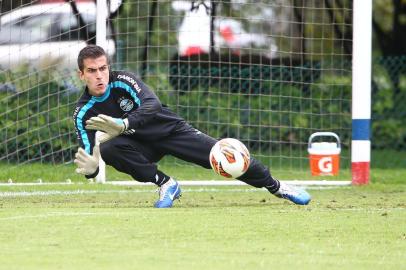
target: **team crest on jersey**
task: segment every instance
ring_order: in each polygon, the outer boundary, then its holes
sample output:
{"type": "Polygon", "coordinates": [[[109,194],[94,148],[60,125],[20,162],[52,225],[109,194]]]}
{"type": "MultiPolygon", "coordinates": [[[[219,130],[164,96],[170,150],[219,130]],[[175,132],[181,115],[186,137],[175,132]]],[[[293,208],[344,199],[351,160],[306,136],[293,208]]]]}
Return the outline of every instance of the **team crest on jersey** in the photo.
{"type": "Polygon", "coordinates": [[[134,106],[133,100],[132,102],[130,99],[124,98],[122,99],[121,99],[119,104],[121,109],[126,112],[130,111],[134,106]]]}

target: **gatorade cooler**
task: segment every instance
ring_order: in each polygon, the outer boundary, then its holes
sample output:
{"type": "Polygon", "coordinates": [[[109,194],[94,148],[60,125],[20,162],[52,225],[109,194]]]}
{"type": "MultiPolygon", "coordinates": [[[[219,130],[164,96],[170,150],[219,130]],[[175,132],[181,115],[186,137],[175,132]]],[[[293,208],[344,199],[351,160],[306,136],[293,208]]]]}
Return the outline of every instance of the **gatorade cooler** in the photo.
{"type": "Polygon", "coordinates": [[[339,169],[340,151],[341,153],[340,139],[335,133],[331,132],[316,132],[309,137],[308,148],[309,157],[311,173],[313,176],[330,175],[334,176],[338,175],[339,169]],[[335,141],[333,142],[313,142],[317,137],[322,137],[326,138],[329,137],[333,137],[335,141]]]}

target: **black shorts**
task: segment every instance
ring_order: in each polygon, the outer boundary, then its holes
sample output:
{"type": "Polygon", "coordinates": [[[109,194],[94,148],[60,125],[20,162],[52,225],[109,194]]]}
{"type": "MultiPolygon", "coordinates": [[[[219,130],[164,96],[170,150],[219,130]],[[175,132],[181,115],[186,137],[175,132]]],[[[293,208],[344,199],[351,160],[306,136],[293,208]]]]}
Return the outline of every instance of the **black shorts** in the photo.
{"type": "MultiPolygon", "coordinates": [[[[158,140],[151,141],[138,139],[128,135],[122,135],[115,138],[102,144],[100,148],[102,157],[106,164],[111,165],[119,171],[129,174],[136,180],[142,182],[155,182],[154,178],[157,172],[158,168],[156,163],[166,155],[170,155],[185,161],[199,165],[207,169],[211,168],[209,160],[209,154],[212,147],[217,141],[217,140],[201,132],[185,122],[180,122],[173,131],[169,135],[158,140]]],[[[272,178],[267,168],[254,158],[251,158],[251,163],[247,172],[238,179],[256,187],[264,187],[271,184],[272,178]]]]}

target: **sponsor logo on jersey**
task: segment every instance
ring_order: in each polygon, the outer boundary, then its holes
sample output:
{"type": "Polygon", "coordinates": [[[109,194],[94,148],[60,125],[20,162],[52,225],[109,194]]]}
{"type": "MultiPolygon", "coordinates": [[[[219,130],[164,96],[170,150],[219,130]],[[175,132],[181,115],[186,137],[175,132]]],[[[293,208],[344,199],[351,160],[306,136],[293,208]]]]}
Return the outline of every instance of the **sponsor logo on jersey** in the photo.
{"type": "Polygon", "coordinates": [[[135,134],[135,129],[130,129],[125,131],[121,134],[127,135],[131,135],[135,134]]]}
{"type": "Polygon", "coordinates": [[[130,83],[135,90],[139,93],[141,90],[141,89],[135,79],[127,75],[123,75],[121,74],[117,76],[117,79],[122,79],[130,83]]]}
{"type": "Polygon", "coordinates": [[[80,106],[77,106],[74,111],[73,115],[73,119],[75,120],[81,108],[80,106]]]}
{"type": "Polygon", "coordinates": [[[130,111],[134,106],[133,100],[132,102],[130,99],[124,98],[122,99],[121,99],[119,104],[121,109],[126,112],[130,111]]]}

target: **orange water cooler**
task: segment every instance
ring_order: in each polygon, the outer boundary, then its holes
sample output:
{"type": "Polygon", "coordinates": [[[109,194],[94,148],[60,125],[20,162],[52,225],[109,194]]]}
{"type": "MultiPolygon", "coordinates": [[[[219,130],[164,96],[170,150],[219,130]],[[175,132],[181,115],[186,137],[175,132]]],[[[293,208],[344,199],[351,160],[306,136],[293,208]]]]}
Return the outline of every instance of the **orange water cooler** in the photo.
{"type": "Polygon", "coordinates": [[[309,157],[311,174],[314,176],[320,176],[329,175],[333,176],[338,175],[339,171],[340,155],[341,151],[341,147],[340,140],[337,134],[330,132],[316,132],[309,137],[308,148],[309,157]],[[328,142],[324,141],[320,141],[320,138],[329,138],[328,142]],[[335,142],[331,142],[331,138],[333,138],[335,142]],[[317,143],[315,141],[318,139],[317,143]]]}

